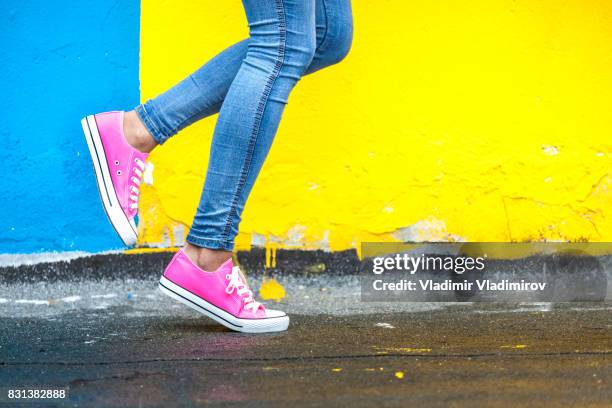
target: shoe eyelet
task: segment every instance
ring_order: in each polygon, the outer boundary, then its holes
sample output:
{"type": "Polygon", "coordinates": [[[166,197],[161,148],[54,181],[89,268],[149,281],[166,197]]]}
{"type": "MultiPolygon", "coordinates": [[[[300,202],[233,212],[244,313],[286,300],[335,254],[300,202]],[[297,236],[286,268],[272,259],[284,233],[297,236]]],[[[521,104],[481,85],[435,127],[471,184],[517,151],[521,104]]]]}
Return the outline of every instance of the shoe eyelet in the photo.
{"type": "Polygon", "coordinates": [[[229,279],[231,278],[230,275],[226,275],[226,279],[230,280],[229,279]]]}
{"type": "Polygon", "coordinates": [[[119,170],[115,173],[119,176],[123,174],[122,173],[121,170],[119,170]]]}
{"type": "Polygon", "coordinates": [[[116,161],[115,159],[114,164],[118,166],[120,163],[117,159],[116,161]]]}

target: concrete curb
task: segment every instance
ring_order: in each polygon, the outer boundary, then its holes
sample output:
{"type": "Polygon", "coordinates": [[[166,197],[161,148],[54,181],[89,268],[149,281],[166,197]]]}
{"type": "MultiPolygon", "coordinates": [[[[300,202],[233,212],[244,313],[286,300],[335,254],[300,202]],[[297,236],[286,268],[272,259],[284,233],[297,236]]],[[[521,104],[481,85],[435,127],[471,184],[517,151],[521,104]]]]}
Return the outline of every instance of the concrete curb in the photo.
{"type": "MultiPolygon", "coordinates": [[[[92,281],[126,279],[156,279],[161,275],[174,254],[174,251],[134,254],[122,253],[89,255],[72,259],[21,265],[0,267],[0,284],[70,281],[92,281]]],[[[359,260],[355,250],[337,252],[290,250],[276,250],[276,266],[269,268],[265,268],[266,250],[257,248],[250,251],[238,251],[237,256],[239,264],[249,275],[258,276],[265,272],[272,275],[279,274],[298,275],[302,276],[322,274],[333,275],[357,274],[359,270],[359,260]]]]}

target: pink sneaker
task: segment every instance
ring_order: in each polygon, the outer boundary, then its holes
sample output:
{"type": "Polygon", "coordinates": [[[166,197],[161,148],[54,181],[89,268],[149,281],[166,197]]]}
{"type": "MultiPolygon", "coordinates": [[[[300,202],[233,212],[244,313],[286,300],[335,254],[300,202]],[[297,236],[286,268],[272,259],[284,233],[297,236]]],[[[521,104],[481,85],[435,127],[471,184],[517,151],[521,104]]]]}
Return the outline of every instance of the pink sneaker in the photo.
{"type": "Polygon", "coordinates": [[[134,219],[137,213],[140,183],[144,169],[144,164],[148,155],[140,152],[130,146],[125,139],[123,131],[123,120],[124,112],[118,111],[87,116],[81,120],[82,126],[92,159],[99,192],[106,213],[113,226],[125,244],[129,246],[135,245],[137,238],[137,229],[134,219]]]}
{"type": "Polygon", "coordinates": [[[253,298],[253,294],[244,281],[238,267],[234,267],[231,258],[213,272],[206,272],[193,263],[187,255],[181,249],[173,258],[160,280],[159,285],[160,290],[165,294],[209,317],[221,324],[235,331],[250,333],[258,333],[284,331],[288,328],[289,318],[284,312],[267,309],[253,298]]]}

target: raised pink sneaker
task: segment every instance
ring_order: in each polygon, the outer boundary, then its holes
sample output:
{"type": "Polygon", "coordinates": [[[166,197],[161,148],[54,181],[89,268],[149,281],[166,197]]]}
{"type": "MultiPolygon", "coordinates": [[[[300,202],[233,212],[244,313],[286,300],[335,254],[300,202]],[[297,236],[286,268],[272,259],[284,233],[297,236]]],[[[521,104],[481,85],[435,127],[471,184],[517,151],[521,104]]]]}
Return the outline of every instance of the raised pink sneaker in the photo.
{"type": "Polygon", "coordinates": [[[82,126],[92,159],[99,192],[106,213],[111,223],[126,246],[133,246],[137,240],[137,227],[134,219],[137,213],[138,208],[139,188],[146,159],[148,154],[139,152],[128,144],[125,138],[123,130],[123,120],[124,112],[116,111],[87,116],[81,120],[82,126]]]}
{"type": "Polygon", "coordinates": [[[287,329],[289,322],[289,318],[284,312],[267,309],[253,298],[253,294],[244,281],[238,267],[234,267],[231,258],[213,272],[207,272],[196,266],[181,249],[173,258],[160,280],[159,287],[163,293],[207,316],[230,329],[241,332],[252,333],[259,333],[283,331],[287,329]]]}

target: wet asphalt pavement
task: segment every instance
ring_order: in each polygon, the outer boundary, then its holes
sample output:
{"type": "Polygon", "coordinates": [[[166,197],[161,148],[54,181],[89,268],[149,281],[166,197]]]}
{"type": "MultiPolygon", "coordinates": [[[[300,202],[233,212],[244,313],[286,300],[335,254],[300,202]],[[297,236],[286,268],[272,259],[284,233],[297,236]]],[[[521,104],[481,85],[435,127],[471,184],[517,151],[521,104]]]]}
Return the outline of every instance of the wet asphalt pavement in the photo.
{"type": "MultiPolygon", "coordinates": [[[[9,388],[65,388],[68,399],[47,401],[48,406],[167,406],[214,405],[288,406],[609,406],[612,402],[612,323],[607,305],[565,305],[542,311],[508,310],[499,306],[461,305],[426,311],[356,315],[294,315],[288,333],[257,335],[233,333],[210,321],[189,312],[175,316],[133,315],[133,306],[114,306],[103,310],[77,309],[46,317],[0,318],[0,386],[4,392],[9,388]]],[[[7,406],[38,406],[46,404],[20,401],[12,404],[4,397],[0,402],[7,406]]]]}
{"type": "MultiPolygon", "coordinates": [[[[329,406],[333,407],[412,406],[513,406],[612,406],[612,303],[562,304],[537,303],[508,305],[479,303],[361,303],[359,281],[355,276],[315,277],[278,276],[278,281],[287,291],[285,299],[271,306],[288,311],[292,318],[288,332],[260,335],[233,333],[160,294],[153,279],[16,283],[0,285],[0,406],[95,406],[112,407],[135,406],[329,406]],[[8,400],[8,389],[66,389],[67,398],[43,401],[8,400]]],[[[251,283],[255,291],[261,287],[262,277],[255,277],[251,283]]]]}

